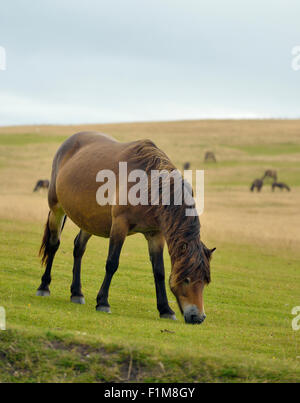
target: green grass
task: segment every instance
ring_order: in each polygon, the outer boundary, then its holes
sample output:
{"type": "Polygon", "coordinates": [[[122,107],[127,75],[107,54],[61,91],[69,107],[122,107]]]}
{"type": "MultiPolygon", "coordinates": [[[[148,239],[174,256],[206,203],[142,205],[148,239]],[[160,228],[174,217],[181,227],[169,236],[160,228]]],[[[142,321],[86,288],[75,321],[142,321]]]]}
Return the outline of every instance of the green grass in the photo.
{"type": "MultiPolygon", "coordinates": [[[[283,253],[278,254],[264,250],[262,259],[256,248],[243,245],[218,244],[219,251],[216,255],[213,267],[213,284],[207,288],[205,299],[207,319],[203,326],[189,326],[184,323],[171,294],[169,298],[178,318],[177,322],[159,319],[156,311],[154,285],[145,242],[141,235],[128,238],[123,251],[119,270],[115,276],[110,293],[112,315],[95,312],[95,299],[103,277],[108,241],[94,237],[90,240],[83,264],[83,288],[87,303],[83,307],[69,303],[69,288],[71,280],[72,256],[72,240],[76,233],[74,225],[66,225],[62,239],[62,243],[54,264],[50,298],[41,298],[34,296],[42,271],[35,256],[40,239],[41,228],[35,224],[1,221],[1,303],[6,309],[8,331],[0,333],[0,381],[97,381],[126,380],[131,355],[134,362],[134,368],[130,376],[132,381],[168,381],[172,382],[191,381],[296,381],[300,379],[300,365],[296,358],[299,354],[296,335],[291,329],[291,310],[299,294],[300,274],[298,270],[298,259],[283,253]],[[282,282],[282,267],[285,267],[285,278],[282,282]]],[[[168,274],[170,268],[166,255],[168,274]]]]}

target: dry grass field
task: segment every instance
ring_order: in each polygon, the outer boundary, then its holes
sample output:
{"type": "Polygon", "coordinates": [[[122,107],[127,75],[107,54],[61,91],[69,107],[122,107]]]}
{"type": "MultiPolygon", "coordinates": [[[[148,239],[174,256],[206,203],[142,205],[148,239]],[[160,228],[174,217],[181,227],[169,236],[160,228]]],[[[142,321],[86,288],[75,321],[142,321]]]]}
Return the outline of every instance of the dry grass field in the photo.
{"type": "MultiPolygon", "coordinates": [[[[292,330],[292,307],[300,305],[300,120],[253,120],[247,121],[193,121],[73,126],[0,127],[0,304],[7,309],[7,330],[0,333],[0,381],[101,381],[105,380],[158,381],[300,381],[300,333],[292,330]],[[165,151],[179,169],[188,160],[192,169],[205,169],[205,210],[201,218],[202,238],[209,247],[217,247],[212,265],[212,282],[205,294],[207,320],[202,326],[189,326],[184,324],[171,293],[170,298],[178,318],[175,323],[157,319],[153,281],[144,240],[138,235],[127,240],[121,258],[120,267],[112,286],[111,299],[113,314],[108,316],[94,312],[95,298],[104,273],[103,269],[107,251],[107,240],[91,238],[83,264],[83,280],[87,303],[83,308],[68,303],[72,261],[72,243],[77,229],[68,221],[62,237],[62,244],[54,264],[53,293],[49,299],[38,299],[35,294],[41,274],[37,253],[48,210],[46,191],[32,192],[36,180],[50,178],[52,158],[60,143],[70,135],[81,130],[97,130],[111,135],[121,141],[149,138],[165,151]],[[293,190],[272,192],[268,181],[260,193],[250,193],[251,181],[262,176],[266,169],[277,169],[279,181],[286,182],[293,190]],[[215,153],[218,163],[203,163],[204,153],[209,150],[215,153]],[[134,371],[127,377],[128,357],[134,357],[134,371]],[[89,351],[92,361],[86,359],[85,351],[89,351]],[[175,333],[161,333],[166,328],[175,333]]],[[[166,254],[166,264],[168,273],[171,265],[166,254]]]]}

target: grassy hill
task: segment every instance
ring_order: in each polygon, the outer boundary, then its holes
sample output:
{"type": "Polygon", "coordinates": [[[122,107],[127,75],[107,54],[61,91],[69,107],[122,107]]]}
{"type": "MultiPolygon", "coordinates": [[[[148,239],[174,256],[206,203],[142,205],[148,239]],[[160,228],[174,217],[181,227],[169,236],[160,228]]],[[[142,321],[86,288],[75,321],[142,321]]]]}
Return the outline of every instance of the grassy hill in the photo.
{"type": "MultiPolygon", "coordinates": [[[[75,126],[0,127],[0,305],[6,308],[7,331],[0,331],[0,381],[77,381],[151,381],[190,382],[300,381],[300,333],[292,330],[292,307],[300,305],[300,250],[300,121],[198,121],[75,126]],[[202,238],[209,247],[217,247],[212,263],[212,282],[205,292],[206,322],[200,326],[185,325],[172,294],[168,289],[170,304],[179,319],[175,322],[159,319],[156,307],[154,283],[145,240],[140,234],[127,239],[122,252],[119,269],[114,278],[110,293],[111,315],[95,312],[95,299],[103,278],[108,243],[106,239],[91,237],[83,261],[82,276],[86,305],[80,307],[69,302],[72,271],[72,247],[78,228],[68,220],[61,239],[61,245],[54,263],[50,298],[39,298],[35,296],[42,272],[37,255],[48,210],[46,192],[32,193],[36,180],[50,178],[52,159],[57,148],[66,137],[80,130],[97,130],[114,136],[121,141],[149,138],[165,151],[179,169],[188,160],[192,169],[205,169],[205,210],[201,218],[202,238]],[[279,180],[291,185],[292,192],[271,191],[271,185],[267,183],[260,194],[249,192],[250,183],[270,168],[277,169],[279,180]],[[204,153],[210,149],[216,154],[217,164],[203,162],[204,153]]],[[[167,277],[170,271],[169,256],[165,253],[167,277]]]]}

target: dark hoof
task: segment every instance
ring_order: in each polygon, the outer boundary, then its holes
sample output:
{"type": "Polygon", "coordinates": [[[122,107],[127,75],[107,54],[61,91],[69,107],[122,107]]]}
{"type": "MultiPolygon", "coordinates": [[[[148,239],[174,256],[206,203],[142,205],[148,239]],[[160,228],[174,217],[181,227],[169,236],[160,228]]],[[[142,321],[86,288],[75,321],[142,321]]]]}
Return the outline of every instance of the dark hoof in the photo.
{"type": "Polygon", "coordinates": [[[98,305],[100,306],[96,306],[96,311],[106,312],[107,313],[111,313],[111,310],[109,306],[104,306],[98,305]]]}
{"type": "Polygon", "coordinates": [[[71,302],[77,304],[83,304],[81,305],[85,304],[85,298],[82,296],[71,296],[71,302]]]}
{"type": "Polygon", "coordinates": [[[177,320],[177,319],[174,313],[172,314],[167,313],[163,314],[160,314],[160,318],[166,319],[177,320]]]}
{"type": "Polygon", "coordinates": [[[36,296],[49,297],[50,295],[50,291],[48,290],[37,290],[36,295],[36,296]]]}

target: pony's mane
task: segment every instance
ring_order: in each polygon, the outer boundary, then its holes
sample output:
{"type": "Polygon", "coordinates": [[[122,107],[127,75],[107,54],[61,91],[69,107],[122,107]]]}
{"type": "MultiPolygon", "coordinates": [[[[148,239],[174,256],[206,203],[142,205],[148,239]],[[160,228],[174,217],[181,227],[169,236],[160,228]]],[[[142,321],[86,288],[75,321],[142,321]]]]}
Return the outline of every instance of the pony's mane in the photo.
{"type": "Polygon", "coordinates": [[[186,205],[178,206],[171,205],[161,207],[166,207],[164,212],[162,212],[163,222],[165,225],[165,232],[168,238],[168,245],[173,269],[170,287],[174,287],[188,277],[194,282],[203,281],[208,284],[211,280],[210,275],[209,251],[200,239],[200,222],[198,216],[186,216],[186,205]]]}
{"type": "MultiPolygon", "coordinates": [[[[161,180],[159,187],[160,204],[149,207],[149,212],[153,213],[161,223],[165,235],[168,241],[169,252],[174,270],[172,272],[172,282],[171,286],[175,286],[182,282],[186,277],[190,277],[193,282],[201,281],[210,282],[210,267],[207,249],[200,239],[200,222],[198,216],[186,216],[186,209],[192,207],[185,204],[177,205],[171,202],[169,206],[161,203],[161,196],[163,184],[161,180]]],[[[164,152],[157,147],[151,140],[142,140],[135,143],[131,151],[130,162],[142,169],[147,173],[149,179],[151,176],[151,171],[156,170],[160,171],[165,170],[169,172],[176,171],[176,168],[164,152]]],[[[173,201],[175,196],[174,183],[171,183],[170,190],[170,199],[173,201]]],[[[148,180],[149,193],[150,195],[151,180],[148,180]]],[[[184,187],[186,185],[182,182],[184,187]]]]}
{"type": "Polygon", "coordinates": [[[161,150],[149,139],[141,140],[135,142],[130,150],[131,152],[130,162],[138,165],[149,175],[151,172],[151,170],[162,170],[164,169],[169,171],[176,170],[176,167],[172,163],[165,153],[161,150]]]}

